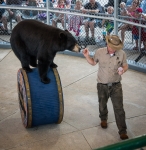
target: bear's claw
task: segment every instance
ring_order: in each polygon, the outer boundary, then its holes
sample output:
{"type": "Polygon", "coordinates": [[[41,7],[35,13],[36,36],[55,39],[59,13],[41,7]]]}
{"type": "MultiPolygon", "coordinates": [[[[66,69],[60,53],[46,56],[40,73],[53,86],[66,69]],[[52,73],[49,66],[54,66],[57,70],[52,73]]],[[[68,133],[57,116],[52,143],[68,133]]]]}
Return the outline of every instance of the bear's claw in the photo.
{"type": "Polygon", "coordinates": [[[57,65],[53,63],[53,64],[50,65],[51,68],[57,68],[58,66],[57,65]]]}
{"type": "Polygon", "coordinates": [[[48,78],[44,78],[46,79],[41,79],[41,83],[42,81],[45,85],[46,84],[50,83],[50,79],[48,78]]]}
{"type": "Polygon", "coordinates": [[[30,68],[23,67],[23,68],[27,73],[32,72],[32,69],[30,68]]]}

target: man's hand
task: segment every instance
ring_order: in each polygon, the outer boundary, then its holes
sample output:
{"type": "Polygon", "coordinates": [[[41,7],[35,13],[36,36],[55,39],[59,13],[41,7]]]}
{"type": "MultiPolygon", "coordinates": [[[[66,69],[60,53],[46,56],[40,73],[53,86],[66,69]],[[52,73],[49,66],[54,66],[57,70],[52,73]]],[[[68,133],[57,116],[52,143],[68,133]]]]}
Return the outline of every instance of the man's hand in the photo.
{"type": "Polygon", "coordinates": [[[82,52],[85,57],[88,57],[89,55],[89,51],[86,47],[82,52]]]}
{"type": "Polygon", "coordinates": [[[89,51],[86,47],[82,52],[89,64],[91,64],[93,66],[97,64],[97,62],[95,62],[93,58],[91,58],[89,54],[89,51]]]}

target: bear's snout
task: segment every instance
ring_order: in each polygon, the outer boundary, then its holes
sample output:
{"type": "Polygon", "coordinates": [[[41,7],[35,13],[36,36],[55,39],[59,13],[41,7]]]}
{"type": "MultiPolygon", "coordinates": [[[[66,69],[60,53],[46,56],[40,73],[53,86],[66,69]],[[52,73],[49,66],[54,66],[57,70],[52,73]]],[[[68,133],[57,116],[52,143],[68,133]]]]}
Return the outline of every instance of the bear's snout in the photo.
{"type": "Polygon", "coordinates": [[[80,52],[81,49],[79,45],[77,44],[76,44],[73,49],[73,51],[78,52],[80,52]]]}

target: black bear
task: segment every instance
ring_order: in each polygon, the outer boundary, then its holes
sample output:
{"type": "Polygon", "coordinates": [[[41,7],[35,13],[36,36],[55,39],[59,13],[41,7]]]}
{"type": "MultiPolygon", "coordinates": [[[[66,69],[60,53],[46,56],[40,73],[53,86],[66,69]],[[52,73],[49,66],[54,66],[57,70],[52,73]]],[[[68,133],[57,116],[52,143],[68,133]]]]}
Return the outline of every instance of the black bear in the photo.
{"type": "Polygon", "coordinates": [[[55,27],[48,25],[45,24],[35,20],[24,20],[20,22],[14,27],[14,28],[12,32],[10,40],[11,46],[13,51],[20,61],[23,69],[27,71],[27,72],[31,72],[32,70],[29,65],[33,67],[38,67],[39,74],[42,82],[46,84],[50,82],[50,80],[47,76],[47,74],[49,67],[54,67],[54,68],[58,66],[53,62],[55,56],[57,52],[67,50],[78,52],[80,51],[80,47],[79,47],[75,38],[67,30],[65,31],[55,27]]]}

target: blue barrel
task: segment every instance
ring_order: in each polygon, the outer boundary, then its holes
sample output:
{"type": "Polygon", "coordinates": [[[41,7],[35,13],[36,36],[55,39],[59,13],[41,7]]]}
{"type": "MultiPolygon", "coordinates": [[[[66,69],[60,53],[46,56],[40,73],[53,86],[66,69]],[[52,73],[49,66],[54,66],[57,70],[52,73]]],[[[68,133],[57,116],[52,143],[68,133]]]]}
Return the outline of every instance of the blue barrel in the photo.
{"type": "Polygon", "coordinates": [[[51,80],[49,84],[45,84],[40,81],[39,73],[37,68],[34,68],[32,72],[28,73],[26,73],[24,69],[19,69],[17,74],[18,88],[18,96],[21,115],[21,116],[24,127],[29,128],[41,125],[57,123],[59,124],[62,121],[64,112],[64,105],[62,89],[60,78],[58,72],[56,68],[50,68],[48,72],[48,76],[51,80]]]}

